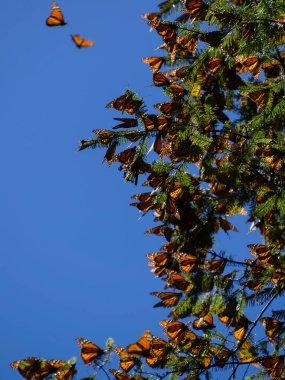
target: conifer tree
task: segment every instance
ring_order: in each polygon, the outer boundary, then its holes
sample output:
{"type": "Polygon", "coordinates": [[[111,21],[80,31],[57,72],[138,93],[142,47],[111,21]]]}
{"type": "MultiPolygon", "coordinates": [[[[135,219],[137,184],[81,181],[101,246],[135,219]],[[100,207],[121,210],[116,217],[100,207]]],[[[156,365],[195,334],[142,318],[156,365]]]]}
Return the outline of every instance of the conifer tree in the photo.
{"type": "MultiPolygon", "coordinates": [[[[161,88],[168,100],[150,107],[130,89],[107,105],[124,113],[115,119],[121,123],[110,130],[93,130],[95,137],[81,141],[80,151],[89,148],[105,148],[104,160],[109,164],[119,163],[125,179],[145,188],[144,192],[134,195],[132,204],[145,214],[149,212],[154,215],[154,226],[146,232],[160,236],[164,239],[163,245],[147,255],[154,274],[162,279],[163,291],[154,290],[152,294],[159,299],[154,306],[168,308],[170,312],[161,323],[164,338],[154,336],[148,330],[135,342],[124,348],[115,346],[109,341],[105,350],[84,339],[79,339],[82,358],[87,365],[93,364],[104,371],[107,377],[121,380],[179,378],[187,380],[216,379],[222,375],[224,379],[284,379],[285,309],[276,310],[277,300],[283,297],[285,286],[285,131],[284,127],[285,105],[285,4],[283,0],[168,0],[159,4],[156,12],[142,15],[148,24],[163,39],[160,48],[164,53],[154,57],[142,58],[152,72],[154,85],[161,88]],[[236,214],[243,215],[253,229],[259,229],[263,244],[253,241],[237,260],[215,249],[215,236],[221,230],[227,232],[238,231],[231,219],[236,214]],[[107,371],[108,357],[113,349],[118,355],[120,368],[107,371]]],[[[41,379],[52,377],[62,380],[71,380],[76,372],[74,363],[29,358],[12,364],[26,379],[41,379]]]]}

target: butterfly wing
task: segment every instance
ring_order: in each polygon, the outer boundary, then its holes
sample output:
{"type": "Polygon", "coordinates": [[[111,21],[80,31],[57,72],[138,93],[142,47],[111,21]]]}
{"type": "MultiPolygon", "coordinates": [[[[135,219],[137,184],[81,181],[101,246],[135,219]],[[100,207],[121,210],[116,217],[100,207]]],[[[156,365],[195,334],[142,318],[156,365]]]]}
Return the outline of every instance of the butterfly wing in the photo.
{"type": "Polygon", "coordinates": [[[73,41],[78,48],[82,48],[89,47],[93,46],[95,43],[95,41],[87,40],[89,39],[84,39],[79,35],[71,35],[71,37],[73,41]]]}
{"type": "Polygon", "coordinates": [[[46,20],[46,25],[51,27],[55,26],[59,26],[66,25],[65,20],[64,22],[64,17],[62,13],[60,8],[56,2],[53,2],[51,6],[51,11],[50,15],[46,20]]]}
{"type": "Polygon", "coordinates": [[[104,351],[98,346],[94,343],[86,339],[82,338],[77,338],[76,342],[80,345],[81,349],[81,355],[82,359],[86,365],[89,365],[93,363],[97,360],[97,358],[103,355],[104,351]]]}

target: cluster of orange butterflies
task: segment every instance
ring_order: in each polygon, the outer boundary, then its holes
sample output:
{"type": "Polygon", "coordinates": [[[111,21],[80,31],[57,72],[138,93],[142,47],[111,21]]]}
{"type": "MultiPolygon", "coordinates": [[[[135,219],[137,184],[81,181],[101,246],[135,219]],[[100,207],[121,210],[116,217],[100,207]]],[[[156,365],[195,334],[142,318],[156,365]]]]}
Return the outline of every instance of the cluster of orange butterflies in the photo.
{"type": "MultiPolygon", "coordinates": [[[[11,367],[18,370],[21,375],[28,380],[36,380],[43,379],[49,376],[53,376],[56,380],[72,380],[73,376],[78,372],[75,367],[75,363],[71,360],[70,361],[54,360],[47,360],[40,358],[33,357],[29,357],[22,360],[15,361],[10,364],[11,367]]],[[[90,365],[96,362],[98,358],[102,356],[106,352],[100,348],[100,347],[88,340],[83,338],[77,338],[77,342],[81,348],[81,355],[82,359],[86,365],[90,365]]]]}
{"type": "MultiPolygon", "coordinates": [[[[50,27],[62,26],[66,25],[63,14],[60,8],[56,2],[53,2],[51,6],[51,11],[50,15],[46,20],[46,25],[50,27]]],[[[93,41],[86,39],[82,38],[80,35],[76,34],[75,35],[71,35],[71,37],[76,46],[79,48],[92,47],[95,43],[95,41],[93,41]]]]}

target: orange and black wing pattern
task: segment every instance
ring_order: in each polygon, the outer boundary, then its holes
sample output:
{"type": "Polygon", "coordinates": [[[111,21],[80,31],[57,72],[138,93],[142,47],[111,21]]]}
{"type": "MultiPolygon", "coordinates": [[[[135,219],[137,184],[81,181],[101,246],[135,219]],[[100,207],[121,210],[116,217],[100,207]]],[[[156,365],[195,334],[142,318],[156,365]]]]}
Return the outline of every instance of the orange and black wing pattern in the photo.
{"type": "Polygon", "coordinates": [[[73,41],[78,48],[84,48],[93,46],[95,43],[95,41],[93,41],[86,39],[82,38],[80,35],[76,34],[77,35],[71,35],[71,37],[73,41]]]}
{"type": "Polygon", "coordinates": [[[140,364],[140,361],[137,356],[132,355],[127,352],[127,351],[120,347],[116,346],[115,349],[115,350],[118,355],[120,360],[119,363],[120,367],[123,371],[128,372],[135,366],[140,364]]]}
{"type": "Polygon", "coordinates": [[[11,367],[18,370],[21,375],[25,378],[29,380],[43,379],[51,375],[55,374],[55,377],[60,380],[71,380],[73,376],[76,372],[75,365],[70,364],[67,362],[60,360],[47,360],[35,357],[29,357],[22,360],[15,361],[10,364],[11,367]]]}
{"type": "Polygon", "coordinates": [[[81,355],[82,359],[86,365],[90,365],[95,362],[98,358],[104,354],[104,352],[100,347],[88,340],[83,338],[77,338],[76,341],[80,346],[81,348],[81,355]]]}
{"type": "Polygon", "coordinates": [[[51,6],[51,11],[50,15],[46,20],[46,25],[52,27],[57,26],[61,26],[66,25],[66,22],[64,21],[64,17],[60,8],[56,2],[53,2],[51,6]]]}
{"type": "Polygon", "coordinates": [[[151,348],[151,344],[152,336],[149,330],[146,330],[143,334],[138,340],[138,341],[131,344],[126,347],[126,351],[130,354],[132,354],[146,356],[149,354],[151,348]]]}

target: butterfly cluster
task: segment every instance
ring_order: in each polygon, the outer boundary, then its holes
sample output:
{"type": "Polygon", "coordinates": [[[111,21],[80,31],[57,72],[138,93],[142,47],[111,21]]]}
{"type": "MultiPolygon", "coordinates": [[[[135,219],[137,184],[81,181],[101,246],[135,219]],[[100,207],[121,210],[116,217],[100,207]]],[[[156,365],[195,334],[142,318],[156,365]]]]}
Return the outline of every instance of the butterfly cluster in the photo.
{"type": "MultiPolygon", "coordinates": [[[[162,40],[159,49],[165,51],[166,55],[145,57],[141,60],[148,65],[152,74],[152,84],[164,92],[164,101],[153,105],[154,111],[149,111],[145,101],[129,90],[106,106],[124,113],[123,117],[114,118],[119,123],[110,130],[93,130],[95,137],[81,142],[80,149],[102,147],[107,149],[103,160],[110,165],[116,162],[127,180],[139,185],[139,179],[144,177],[141,184],[147,191],[134,195],[132,204],[143,214],[152,213],[156,225],[145,232],[164,238],[165,242],[158,250],[147,255],[152,272],[164,282],[164,289],[150,293],[159,299],[153,307],[170,308],[169,319],[161,322],[167,340],[161,354],[153,355],[152,342],[156,340],[147,332],[136,342],[124,348],[117,347],[121,370],[138,374],[143,361],[151,367],[172,368],[173,372],[188,379],[210,374],[211,368],[226,367],[230,361],[235,369],[245,363],[263,369],[263,373],[273,379],[284,379],[284,353],[281,348],[285,340],[285,333],[282,320],[284,313],[277,313],[252,320],[245,312],[245,305],[269,303],[278,297],[285,284],[284,259],[285,238],[284,229],[284,197],[281,190],[284,186],[284,149],[276,142],[284,136],[283,105],[282,72],[285,66],[285,50],[281,47],[285,37],[282,10],[277,3],[273,17],[246,15],[249,0],[222,2],[199,0],[169,1],[159,4],[159,12],[144,14],[143,18],[162,40]],[[238,231],[230,218],[237,214],[248,215],[265,240],[263,244],[248,244],[249,250],[236,260],[214,249],[215,236],[222,231],[228,234],[238,231]],[[260,346],[254,343],[251,332],[258,326],[264,329],[260,346]],[[264,36],[265,23],[268,30],[266,43],[276,50],[276,54],[259,46],[264,36]],[[254,259],[242,258],[248,254],[254,255],[254,259]],[[220,333],[226,328],[228,335],[220,333]],[[126,142],[126,148],[119,149],[126,142]]],[[[116,372],[115,376],[122,379],[128,378],[116,372]]]]}
{"type": "MultiPolygon", "coordinates": [[[[153,86],[162,91],[164,97],[150,109],[142,98],[129,89],[105,106],[121,112],[113,129],[94,129],[92,138],[81,141],[80,151],[89,148],[104,148],[105,152],[103,159],[109,166],[116,162],[127,180],[143,187],[144,191],[133,196],[131,205],[135,207],[144,215],[152,213],[155,225],[145,232],[163,238],[163,244],[153,252],[147,254],[151,271],[161,281],[163,288],[150,294],[158,298],[153,306],[168,309],[168,317],[159,322],[165,338],[155,336],[148,329],[135,341],[123,347],[115,345],[104,349],[83,338],[76,339],[81,348],[81,356],[85,364],[101,370],[107,362],[111,351],[117,355],[119,369],[111,369],[110,373],[118,380],[145,380],[149,374],[157,378],[176,376],[184,380],[212,379],[213,371],[223,369],[232,371],[231,378],[245,378],[242,368],[259,368],[255,378],[285,379],[285,311],[272,309],[273,303],[284,294],[285,284],[285,165],[284,88],[285,54],[284,8],[278,0],[272,0],[270,10],[262,1],[240,0],[222,1],[194,0],[166,0],[159,4],[159,11],[142,15],[150,27],[162,39],[159,49],[166,53],[162,56],[143,57],[142,61],[148,65],[151,71],[153,86]],[[219,251],[215,242],[223,232],[228,235],[238,232],[233,216],[246,217],[262,237],[263,241],[249,244],[233,256],[230,247],[229,252],[219,251]]],[[[26,378],[31,380],[54,376],[67,380],[76,373],[71,363],[56,366],[55,361],[29,358],[11,364],[26,378]]],[[[47,24],[64,25],[65,21],[58,6],[54,5],[47,24]]]]}
{"type": "MultiPolygon", "coordinates": [[[[56,2],[53,2],[51,6],[51,11],[49,16],[46,20],[46,25],[50,27],[52,27],[63,26],[67,24],[65,21],[64,16],[59,6],[56,2]]],[[[84,48],[93,46],[95,43],[95,41],[88,40],[83,38],[79,35],[75,34],[70,36],[72,40],[78,48],[84,48]]]]}

